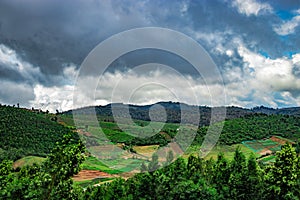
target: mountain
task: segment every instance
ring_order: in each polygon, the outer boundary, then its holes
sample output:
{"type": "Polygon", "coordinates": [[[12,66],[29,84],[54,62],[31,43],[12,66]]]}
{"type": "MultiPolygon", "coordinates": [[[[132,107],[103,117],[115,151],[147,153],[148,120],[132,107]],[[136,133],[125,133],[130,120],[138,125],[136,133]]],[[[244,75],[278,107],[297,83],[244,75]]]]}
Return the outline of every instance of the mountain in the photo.
{"type": "Polygon", "coordinates": [[[208,125],[210,124],[212,109],[214,113],[214,121],[220,121],[224,119],[222,114],[225,108],[226,110],[226,119],[233,119],[238,118],[257,113],[268,114],[278,114],[287,115],[300,116],[300,107],[286,108],[277,109],[261,106],[250,109],[232,106],[224,107],[194,106],[176,102],[160,102],[150,105],[141,106],[118,103],[109,104],[104,106],[90,106],[64,112],[61,114],[72,114],[72,112],[76,112],[78,114],[92,114],[96,112],[97,116],[105,119],[103,120],[109,120],[113,121],[113,116],[128,118],[129,117],[136,120],[140,120],[151,121],[149,113],[151,113],[151,116],[158,116],[151,120],[157,121],[161,121],[165,122],[176,123],[181,122],[181,113],[188,113],[188,117],[186,114],[184,117],[185,123],[194,123],[195,118],[199,117],[198,115],[200,112],[200,120],[199,125],[202,126],[208,125]],[[166,120],[159,117],[163,111],[159,107],[164,107],[167,116],[166,120]],[[129,108],[129,116],[127,111],[129,108]]]}
{"type": "Polygon", "coordinates": [[[251,110],[256,113],[273,114],[292,115],[293,116],[300,116],[300,107],[293,107],[277,109],[265,107],[263,106],[259,106],[261,107],[255,107],[251,110]]]}

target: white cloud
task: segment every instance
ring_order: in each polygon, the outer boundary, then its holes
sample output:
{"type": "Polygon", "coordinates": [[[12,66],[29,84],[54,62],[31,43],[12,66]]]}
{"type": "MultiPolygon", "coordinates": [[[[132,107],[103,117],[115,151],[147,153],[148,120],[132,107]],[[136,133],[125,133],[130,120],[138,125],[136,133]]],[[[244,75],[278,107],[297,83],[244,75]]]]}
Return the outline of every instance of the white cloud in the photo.
{"type": "Polygon", "coordinates": [[[4,66],[4,70],[7,70],[14,71],[18,74],[19,78],[20,79],[24,78],[28,81],[33,82],[39,79],[40,79],[44,78],[39,68],[34,66],[20,58],[16,52],[12,49],[2,44],[0,44],[0,63],[3,68],[4,66]]]}
{"type": "Polygon", "coordinates": [[[67,85],[59,87],[58,86],[48,87],[39,84],[34,86],[34,89],[35,99],[30,101],[30,106],[38,109],[42,109],[44,111],[49,110],[49,111],[54,113],[56,110],[63,111],[69,110],[73,108],[73,92],[74,86],[70,85],[67,85]]]}
{"type": "Polygon", "coordinates": [[[253,106],[261,104],[276,107],[280,105],[300,105],[300,98],[292,95],[292,91],[300,91],[300,79],[293,74],[294,65],[300,58],[300,54],[296,54],[291,58],[284,57],[273,59],[267,58],[246,48],[241,42],[238,48],[238,54],[243,58],[244,63],[241,70],[237,70],[238,67],[233,68],[234,72],[225,72],[225,78],[230,82],[226,85],[230,102],[236,104],[234,105],[249,106],[253,106]],[[274,94],[281,96],[281,98],[275,97],[274,94]]]}
{"type": "Polygon", "coordinates": [[[169,69],[165,70],[148,70],[148,73],[141,73],[137,70],[124,72],[106,73],[102,76],[96,90],[95,89],[95,83],[97,83],[99,77],[85,76],[77,82],[78,86],[76,94],[77,101],[75,101],[75,107],[80,107],[84,105],[94,105],[100,102],[104,103],[119,102],[142,105],[154,103],[160,101],[171,101],[182,102],[195,105],[224,105],[225,103],[224,88],[222,84],[205,84],[204,80],[199,79],[177,73],[169,69]]]}
{"type": "Polygon", "coordinates": [[[230,57],[235,50],[245,63],[241,66],[236,66],[231,63],[226,63],[222,72],[225,83],[227,99],[226,103],[223,94],[225,86],[221,83],[206,83],[202,79],[180,74],[171,70],[166,66],[159,68],[148,66],[150,70],[141,69],[141,71],[135,69],[121,72],[117,71],[113,73],[108,72],[99,77],[89,76],[85,76],[76,82],[77,88],[73,85],[74,81],[71,81],[77,73],[74,66],[64,69],[64,77],[70,77],[68,84],[58,87],[48,87],[37,85],[34,89],[36,99],[30,103],[34,106],[49,110],[53,112],[57,109],[62,110],[91,105],[105,105],[112,102],[119,102],[142,105],[154,103],[160,101],[177,101],[190,104],[207,105],[234,105],[248,107],[263,105],[277,107],[281,105],[300,105],[300,97],[293,95],[291,91],[300,91],[300,81],[293,72],[296,63],[300,62],[300,54],[295,54],[291,59],[284,57],[273,59],[267,58],[246,48],[241,40],[236,39],[232,42],[237,46],[231,50],[224,51],[233,61],[235,57],[230,57]],[[73,106],[73,100],[74,94],[77,100],[73,106]],[[274,96],[275,93],[281,97],[279,98],[274,96]],[[75,94],[72,90],[77,89],[75,94]]]}
{"type": "MultiPolygon", "coordinates": [[[[245,63],[247,63],[247,67],[254,71],[253,75],[258,85],[262,86],[266,85],[270,90],[275,91],[298,90],[300,89],[300,80],[295,77],[292,72],[293,66],[293,58],[289,59],[285,57],[273,59],[266,58],[249,50],[244,47],[241,47],[237,50],[242,57],[245,63]]],[[[298,58],[295,55],[294,58],[298,58]]]]}
{"type": "Polygon", "coordinates": [[[197,31],[191,29],[187,29],[187,32],[201,44],[203,42],[210,47],[210,52],[214,54],[224,54],[230,57],[235,53],[231,50],[233,42],[230,38],[231,38],[233,34],[233,30],[227,29],[223,31],[215,31],[211,32],[197,31]]]}
{"type": "Polygon", "coordinates": [[[74,64],[67,64],[63,70],[63,75],[57,77],[56,79],[63,83],[65,83],[59,86],[44,86],[40,84],[35,84],[33,87],[35,99],[30,101],[30,103],[31,107],[35,107],[36,108],[44,110],[42,111],[48,110],[53,113],[57,110],[62,111],[73,109],[73,96],[74,84],[76,79],[77,73],[78,73],[74,64]]]}
{"type": "Polygon", "coordinates": [[[18,102],[22,108],[23,106],[27,107],[31,105],[28,102],[33,99],[34,99],[34,92],[31,86],[25,83],[18,83],[6,80],[2,80],[0,79],[1,90],[0,91],[0,102],[6,104],[15,104],[15,106],[18,102]]]}
{"type": "Polygon", "coordinates": [[[0,43],[0,65],[3,71],[7,71],[14,74],[11,79],[8,77],[5,79],[0,79],[1,88],[0,95],[0,102],[10,104],[15,104],[20,103],[20,106],[33,107],[54,112],[56,109],[61,110],[71,109],[72,107],[73,90],[74,86],[73,86],[77,73],[76,67],[73,63],[63,65],[63,74],[50,77],[60,86],[45,86],[40,83],[41,80],[47,79],[41,71],[39,67],[35,67],[31,64],[24,60],[12,49],[0,43]]]}
{"type": "Polygon", "coordinates": [[[278,27],[278,25],[273,27],[273,30],[279,35],[287,35],[292,34],[294,33],[296,28],[300,25],[300,9],[295,13],[299,14],[295,16],[291,19],[292,20],[286,21],[280,25],[278,27]]]}
{"type": "Polygon", "coordinates": [[[225,52],[227,56],[232,57],[234,53],[232,50],[226,50],[226,52],[225,52]]]}
{"type": "Polygon", "coordinates": [[[232,0],[232,5],[237,8],[238,12],[247,16],[249,16],[253,15],[257,16],[262,12],[272,12],[273,10],[273,9],[270,5],[266,3],[262,3],[258,2],[255,0],[234,0],[233,2],[232,0]]]}
{"type": "Polygon", "coordinates": [[[181,16],[184,16],[187,12],[189,8],[189,3],[184,1],[183,0],[180,10],[181,16]]]}

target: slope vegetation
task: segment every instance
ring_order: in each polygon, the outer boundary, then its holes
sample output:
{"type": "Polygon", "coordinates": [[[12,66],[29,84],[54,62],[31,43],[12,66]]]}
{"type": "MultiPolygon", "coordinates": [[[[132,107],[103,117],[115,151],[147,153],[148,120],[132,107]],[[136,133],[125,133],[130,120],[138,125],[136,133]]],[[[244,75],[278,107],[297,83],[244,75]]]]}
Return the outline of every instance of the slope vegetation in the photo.
{"type": "MultiPolygon", "coordinates": [[[[52,150],[56,143],[56,142],[61,141],[63,134],[71,131],[67,128],[61,125],[56,122],[51,120],[51,115],[45,113],[39,112],[34,112],[30,110],[18,108],[7,106],[0,106],[0,136],[1,140],[0,145],[0,160],[5,159],[17,160],[22,157],[30,155],[39,156],[44,156],[48,154],[52,150]]],[[[75,138],[79,138],[77,134],[73,134],[75,138]]]]}

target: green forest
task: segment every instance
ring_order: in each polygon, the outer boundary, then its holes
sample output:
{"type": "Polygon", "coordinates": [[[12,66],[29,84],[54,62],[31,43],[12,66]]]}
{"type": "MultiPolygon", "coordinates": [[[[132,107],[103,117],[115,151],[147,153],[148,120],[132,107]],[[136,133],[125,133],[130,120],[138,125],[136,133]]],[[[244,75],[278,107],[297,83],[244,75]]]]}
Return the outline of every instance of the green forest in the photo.
{"type": "MultiPolygon", "coordinates": [[[[7,106],[0,106],[1,125],[0,130],[2,140],[0,145],[0,199],[137,199],[300,199],[300,170],[299,143],[293,146],[287,143],[281,147],[281,151],[276,152],[274,162],[267,164],[260,162],[253,153],[248,158],[242,153],[241,149],[237,148],[232,159],[227,159],[221,151],[216,159],[201,158],[194,154],[187,157],[176,159],[169,153],[165,162],[158,161],[158,156],[153,154],[151,160],[140,164],[140,172],[125,179],[119,176],[112,178],[103,179],[104,182],[91,182],[94,184],[78,184],[73,180],[74,176],[84,168],[104,169],[108,172],[117,173],[117,170],[109,169],[98,160],[90,157],[87,147],[79,138],[78,134],[74,129],[71,118],[63,115],[58,115],[7,106]],[[14,161],[29,155],[35,155],[46,158],[41,162],[17,167],[13,166],[14,161]]],[[[237,144],[244,141],[267,138],[275,135],[297,141],[300,135],[300,122],[299,117],[286,115],[276,114],[269,115],[256,113],[238,118],[226,120],[218,144],[225,145],[237,144]]],[[[129,148],[151,144],[163,146],[175,137],[178,125],[167,123],[162,129],[162,133],[156,134],[144,140],[135,138],[126,130],[122,130],[112,121],[100,121],[99,123],[107,137],[115,144],[122,142],[129,148]]],[[[204,126],[198,129],[194,144],[198,146],[202,142],[208,127],[204,126]]],[[[135,126],[138,130],[148,123],[137,119],[135,126]]],[[[83,127],[89,134],[93,132],[94,127],[83,127]]],[[[212,126],[220,126],[223,124],[219,122],[212,126]]]]}
{"type": "MultiPolygon", "coordinates": [[[[56,116],[41,112],[34,111],[25,109],[16,108],[9,106],[0,106],[0,136],[1,140],[0,147],[0,160],[5,159],[16,160],[25,156],[32,155],[41,156],[45,156],[50,153],[55,146],[57,142],[61,141],[63,134],[70,132],[71,130],[65,126],[61,125],[56,122],[56,116]]],[[[77,134],[73,134],[74,138],[80,139],[77,134]]]]}
{"type": "MultiPolygon", "coordinates": [[[[218,141],[219,144],[229,145],[236,144],[249,140],[257,140],[269,137],[273,135],[276,135],[291,139],[296,141],[300,136],[300,121],[298,116],[294,116],[278,114],[272,114],[270,115],[259,113],[249,114],[240,118],[228,119],[223,122],[216,123],[211,126],[223,126],[223,128],[218,141]]],[[[98,117],[99,125],[109,140],[115,143],[121,142],[127,145],[150,145],[157,144],[164,147],[169,142],[176,136],[178,126],[174,123],[166,123],[160,132],[165,134],[158,133],[150,137],[141,139],[137,137],[134,137],[120,129],[115,122],[108,122],[101,117],[98,117]]],[[[198,128],[193,144],[196,145],[201,145],[209,127],[210,126],[202,126],[198,128]]],[[[70,115],[60,115],[59,118],[60,119],[70,126],[73,126],[74,124],[70,115]]],[[[134,128],[138,131],[139,126],[144,126],[148,121],[144,121],[138,120],[135,122],[139,125],[134,128]]],[[[152,134],[152,130],[149,130],[149,134],[152,134]]]]}
{"type": "Polygon", "coordinates": [[[35,164],[31,166],[24,167],[16,171],[12,168],[12,161],[3,160],[0,165],[0,199],[7,199],[120,199],[235,199],[299,199],[300,193],[300,160],[292,146],[288,144],[284,145],[281,151],[276,153],[276,160],[273,165],[263,166],[259,166],[254,156],[247,158],[237,148],[233,160],[229,161],[220,153],[217,160],[207,160],[191,155],[186,163],[181,157],[171,164],[160,169],[155,154],[148,166],[144,165],[141,170],[151,169],[155,171],[139,173],[128,179],[117,178],[111,182],[96,186],[89,186],[85,188],[80,187],[73,184],[72,176],[80,171],[80,167],[84,159],[85,148],[81,142],[75,143],[71,134],[67,134],[64,138],[53,150],[45,162],[40,165],[35,164]]]}
{"type": "MultiPolygon", "coordinates": [[[[267,138],[273,135],[276,135],[296,140],[300,137],[300,122],[299,117],[286,115],[275,115],[259,114],[255,113],[257,114],[248,115],[240,118],[225,120],[224,124],[220,123],[217,123],[211,126],[219,126],[223,125],[223,128],[219,138],[218,143],[230,145],[240,143],[244,141],[251,140],[255,140],[260,139],[267,138]]],[[[198,133],[195,139],[194,144],[202,144],[203,138],[206,134],[209,126],[205,126],[198,129],[198,133]]]]}

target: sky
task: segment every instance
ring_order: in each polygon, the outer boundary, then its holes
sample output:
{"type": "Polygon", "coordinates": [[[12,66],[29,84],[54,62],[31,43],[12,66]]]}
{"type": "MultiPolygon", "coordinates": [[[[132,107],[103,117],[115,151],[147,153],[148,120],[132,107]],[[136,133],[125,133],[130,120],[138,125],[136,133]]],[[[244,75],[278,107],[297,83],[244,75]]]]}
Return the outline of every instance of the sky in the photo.
{"type": "MultiPolygon", "coordinates": [[[[247,0],[200,0],[188,1],[142,0],[138,1],[100,0],[25,0],[1,0],[0,5],[0,103],[13,105],[19,103],[21,107],[39,108],[53,112],[57,109],[62,112],[79,106],[94,105],[103,105],[113,102],[119,102],[137,104],[149,104],[161,101],[178,101],[195,105],[230,105],[250,108],[256,106],[283,107],[300,106],[300,0],[279,0],[269,1],[247,0]],[[84,60],[95,47],[116,34],[132,29],[146,27],[157,27],[170,29],[184,34],[197,42],[208,54],[214,62],[222,78],[221,82],[215,77],[204,77],[197,73],[191,64],[181,57],[172,53],[155,49],[142,49],[128,53],[117,58],[97,77],[93,72],[82,74],[81,66],[84,60]],[[80,104],[73,105],[74,91],[80,81],[80,104]],[[218,95],[225,90],[226,99],[220,99],[218,95]],[[95,82],[99,85],[95,90],[91,89],[95,82]],[[79,73],[82,78],[78,81],[79,73]]],[[[107,53],[122,47],[122,43],[107,47],[107,53]]],[[[174,45],[179,41],[174,40],[174,45]]]]}

